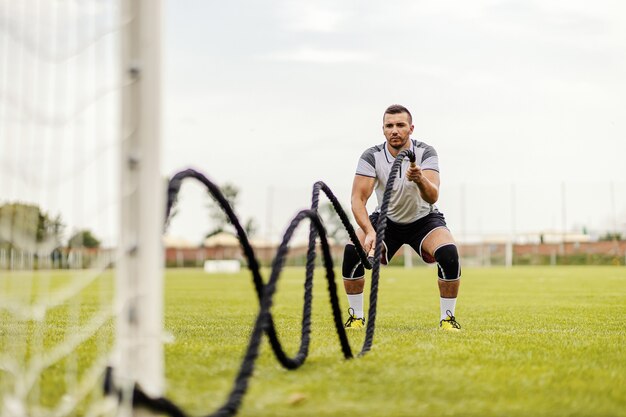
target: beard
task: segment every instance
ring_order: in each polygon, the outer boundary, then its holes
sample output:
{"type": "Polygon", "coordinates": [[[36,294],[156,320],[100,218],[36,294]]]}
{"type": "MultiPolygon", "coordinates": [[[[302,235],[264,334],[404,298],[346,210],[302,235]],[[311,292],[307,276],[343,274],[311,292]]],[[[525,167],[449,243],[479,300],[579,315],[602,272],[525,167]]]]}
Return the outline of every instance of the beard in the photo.
{"type": "Polygon", "coordinates": [[[403,139],[398,137],[399,138],[392,138],[392,139],[388,140],[389,146],[396,150],[401,150],[406,144],[408,140],[408,137],[407,139],[403,139]],[[391,140],[393,139],[395,141],[392,144],[391,140]],[[398,141],[399,139],[399,143],[398,141]]]}

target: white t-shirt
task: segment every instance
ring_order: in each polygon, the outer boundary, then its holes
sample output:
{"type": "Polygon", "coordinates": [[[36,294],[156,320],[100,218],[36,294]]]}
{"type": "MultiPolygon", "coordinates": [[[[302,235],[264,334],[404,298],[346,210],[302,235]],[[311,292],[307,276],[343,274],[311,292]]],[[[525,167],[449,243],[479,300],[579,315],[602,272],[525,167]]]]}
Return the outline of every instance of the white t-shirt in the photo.
{"type": "MultiPolygon", "coordinates": [[[[435,206],[423,200],[420,194],[417,184],[407,179],[405,174],[410,164],[409,159],[405,158],[399,171],[399,177],[395,179],[392,194],[390,198],[387,216],[393,222],[404,224],[411,223],[437,210],[435,206]]],[[[361,156],[357,164],[356,174],[376,179],[375,188],[378,204],[376,211],[380,210],[386,185],[395,159],[388,151],[385,143],[367,149],[361,156]]],[[[411,150],[416,154],[416,163],[423,170],[434,170],[439,172],[438,159],[437,153],[433,147],[417,140],[411,139],[412,145],[411,150]]]]}

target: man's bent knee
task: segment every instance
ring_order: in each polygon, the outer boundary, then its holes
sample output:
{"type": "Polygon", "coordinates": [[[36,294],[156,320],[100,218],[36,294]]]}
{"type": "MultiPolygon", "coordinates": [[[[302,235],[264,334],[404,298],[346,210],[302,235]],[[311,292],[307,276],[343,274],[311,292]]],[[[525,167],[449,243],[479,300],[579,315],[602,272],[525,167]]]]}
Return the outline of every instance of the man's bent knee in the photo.
{"type": "Polygon", "coordinates": [[[353,244],[347,244],[345,247],[344,252],[342,268],[342,275],[344,280],[356,280],[364,278],[365,272],[364,268],[359,257],[355,247],[353,244]]]}
{"type": "Polygon", "coordinates": [[[458,280],[461,275],[461,270],[457,247],[453,242],[439,247],[434,251],[434,257],[438,265],[438,274],[439,278],[448,281],[458,280]]]}

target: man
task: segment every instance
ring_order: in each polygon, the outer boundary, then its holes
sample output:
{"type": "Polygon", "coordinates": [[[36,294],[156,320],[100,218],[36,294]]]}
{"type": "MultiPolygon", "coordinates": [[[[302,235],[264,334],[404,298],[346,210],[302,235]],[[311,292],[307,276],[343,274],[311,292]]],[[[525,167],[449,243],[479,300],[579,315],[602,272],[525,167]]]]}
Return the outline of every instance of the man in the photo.
{"type": "MultiPolygon", "coordinates": [[[[411,113],[402,105],[392,105],[385,110],[383,118],[383,133],[387,142],[367,149],[360,158],[353,184],[351,200],[352,211],[359,226],[357,235],[366,253],[373,254],[376,238],[376,227],[384,192],[395,157],[402,151],[408,149],[415,153],[417,165],[411,165],[407,159],[402,164],[399,177],[395,180],[388,208],[384,247],[381,263],[386,264],[403,244],[408,244],[428,263],[437,262],[438,268],[440,299],[440,318],[439,327],[444,330],[458,331],[460,327],[454,316],[461,271],[457,248],[443,216],[434,205],[438,199],[440,179],[437,154],[434,148],[410,137],[414,130],[411,113]],[[375,189],[379,205],[371,216],[367,216],[366,203],[375,189]]],[[[350,305],[346,328],[362,328],[365,324],[363,305],[364,271],[353,243],[349,243],[345,248],[342,270],[344,285],[350,305]]]]}

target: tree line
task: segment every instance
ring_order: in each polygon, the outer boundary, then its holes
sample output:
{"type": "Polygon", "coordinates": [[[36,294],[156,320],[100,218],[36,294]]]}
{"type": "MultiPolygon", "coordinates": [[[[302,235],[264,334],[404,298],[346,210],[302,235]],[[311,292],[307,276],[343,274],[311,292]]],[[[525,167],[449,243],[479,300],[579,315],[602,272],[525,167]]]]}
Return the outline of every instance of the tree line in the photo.
{"type": "Polygon", "coordinates": [[[19,249],[34,252],[50,252],[61,247],[76,248],[100,248],[101,242],[89,229],[83,229],[75,232],[64,242],[64,232],[66,227],[60,215],[54,216],[46,212],[38,205],[19,202],[0,204],[0,249],[19,249]]]}
{"type": "MultiPolygon", "coordinates": [[[[61,248],[100,248],[101,240],[97,238],[90,229],[82,229],[74,232],[65,241],[64,234],[66,225],[63,221],[60,214],[52,215],[37,205],[20,202],[11,202],[0,205],[0,249],[17,249],[24,250],[34,253],[48,253],[61,248]]],[[[205,238],[224,232],[235,234],[235,231],[220,206],[210,194],[207,206],[212,225],[211,229],[205,234],[205,238]]],[[[329,237],[336,239],[346,239],[347,235],[339,219],[330,203],[323,203],[320,207],[319,212],[326,226],[329,237]]],[[[221,188],[223,195],[236,213],[239,203],[240,189],[232,183],[224,183],[221,188]]],[[[253,237],[258,233],[258,226],[256,220],[251,217],[243,221],[243,226],[248,236],[253,237]]],[[[172,216],[176,215],[175,211],[172,216]]]]}

